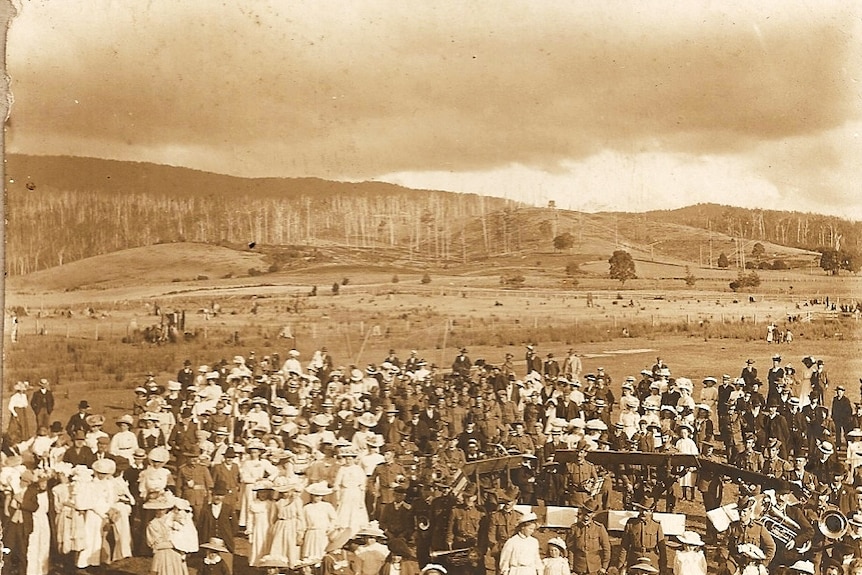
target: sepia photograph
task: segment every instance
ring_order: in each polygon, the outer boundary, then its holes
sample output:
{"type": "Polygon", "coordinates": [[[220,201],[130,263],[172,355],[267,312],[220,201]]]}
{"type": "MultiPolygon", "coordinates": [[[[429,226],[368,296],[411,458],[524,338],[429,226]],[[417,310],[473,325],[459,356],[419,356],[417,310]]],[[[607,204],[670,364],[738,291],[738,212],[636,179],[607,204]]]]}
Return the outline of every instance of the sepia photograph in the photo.
{"type": "Polygon", "coordinates": [[[3,322],[0,418],[0,574],[9,575],[862,575],[862,5],[836,0],[429,2],[382,0],[10,0],[4,4],[3,322]]]}

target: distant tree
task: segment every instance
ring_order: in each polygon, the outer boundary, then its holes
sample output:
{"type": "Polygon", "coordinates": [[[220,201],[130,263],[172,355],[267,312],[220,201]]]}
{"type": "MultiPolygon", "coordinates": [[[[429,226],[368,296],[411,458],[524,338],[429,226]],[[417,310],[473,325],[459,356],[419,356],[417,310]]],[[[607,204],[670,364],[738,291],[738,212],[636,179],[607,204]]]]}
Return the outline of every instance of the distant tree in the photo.
{"type": "Polygon", "coordinates": [[[718,257],[717,264],[719,268],[725,268],[729,267],[729,262],[728,258],[726,254],[722,252],[723,253],[720,253],[718,257]]]}
{"type": "Polygon", "coordinates": [[[782,259],[777,259],[773,261],[771,268],[774,270],[784,270],[788,269],[788,266],[786,262],[782,259]]]}
{"type": "Polygon", "coordinates": [[[338,282],[334,282],[332,286],[332,291],[333,295],[338,295],[340,291],[340,285],[338,282]]]}
{"type": "Polygon", "coordinates": [[[634,261],[630,254],[626,251],[622,250],[616,250],[608,261],[610,265],[609,274],[609,278],[619,280],[623,284],[630,279],[636,279],[636,271],[634,261]]]}
{"type": "Polygon", "coordinates": [[[757,269],[765,270],[770,269],[772,269],[772,264],[768,261],[762,261],[757,265],[757,269]]]}
{"type": "Polygon", "coordinates": [[[758,259],[762,258],[765,254],[765,248],[762,243],[758,242],[753,245],[752,251],[752,257],[758,259]]]}
{"type": "Polygon", "coordinates": [[[555,251],[569,250],[573,247],[575,239],[573,235],[568,232],[562,234],[557,236],[553,239],[553,243],[555,251]]]}
{"type": "Polygon", "coordinates": [[[572,261],[567,264],[565,268],[565,273],[569,276],[573,276],[581,271],[577,262],[572,261]]]}
{"type": "Polygon", "coordinates": [[[422,284],[428,284],[431,282],[431,278],[429,274],[425,273],[420,280],[422,284]]]}
{"type": "Polygon", "coordinates": [[[694,287],[697,281],[697,277],[693,275],[688,265],[687,267],[686,265],[685,270],[686,275],[684,279],[687,287],[694,287]]]}
{"type": "Polygon", "coordinates": [[[862,258],[859,253],[842,250],[839,251],[831,248],[821,248],[821,252],[820,267],[832,275],[839,275],[840,270],[850,271],[854,273],[858,272],[862,266],[862,258]]]}
{"type": "Polygon", "coordinates": [[[736,280],[730,283],[729,286],[734,292],[747,287],[757,287],[761,285],[761,280],[758,274],[753,271],[747,274],[745,274],[740,270],[736,280]]]}
{"type": "Polygon", "coordinates": [[[348,277],[342,278],[341,285],[347,286],[350,280],[348,277]]]}
{"type": "Polygon", "coordinates": [[[394,283],[398,283],[399,282],[399,278],[398,275],[393,275],[391,280],[393,284],[394,283]]]}
{"type": "Polygon", "coordinates": [[[842,259],[842,267],[848,271],[855,273],[859,272],[862,267],[862,254],[855,252],[844,252],[844,256],[842,259]]]}

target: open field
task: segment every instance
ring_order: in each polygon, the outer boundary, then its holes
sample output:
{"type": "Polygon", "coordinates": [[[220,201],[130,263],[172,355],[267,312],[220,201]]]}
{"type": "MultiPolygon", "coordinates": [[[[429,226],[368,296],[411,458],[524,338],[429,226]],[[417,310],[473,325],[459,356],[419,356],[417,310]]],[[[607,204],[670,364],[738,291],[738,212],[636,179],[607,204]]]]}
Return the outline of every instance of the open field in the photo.
{"type": "MultiPolygon", "coordinates": [[[[391,284],[350,284],[337,296],[322,287],[317,297],[306,297],[306,287],[261,286],[208,289],[165,297],[109,302],[99,301],[102,291],[74,292],[93,297],[91,314],[80,304],[57,307],[30,307],[28,315],[19,317],[19,343],[11,344],[7,336],[4,388],[9,390],[15,381],[49,378],[59,390],[60,414],[83,394],[97,394],[119,409],[131,401],[128,391],[143,381],[144,374],[152,370],[161,383],[174,376],[186,357],[196,365],[210,364],[255,350],[258,357],[278,352],[282,358],[295,345],[307,360],[315,349],[326,345],[339,365],[378,363],[392,346],[405,356],[410,348],[418,349],[423,357],[447,370],[458,346],[468,345],[471,357],[499,363],[508,350],[521,359],[525,342],[536,342],[542,355],[552,350],[558,356],[573,346],[587,356],[585,367],[589,370],[602,363],[617,381],[650,365],[658,352],[681,374],[696,380],[706,375],[735,374],[749,355],[764,362],[775,349],[786,350],[787,360],[797,365],[805,354],[825,358],[833,380],[846,382],[853,398],[862,369],[858,319],[823,312],[823,304],[809,305],[803,298],[786,295],[755,296],[753,303],[743,294],[683,290],[665,293],[637,290],[590,292],[594,305],[587,306],[587,292],[549,292],[391,284]],[[177,343],[145,344],[136,331],[160,323],[154,309],[186,311],[186,331],[195,335],[177,343]],[[796,341],[782,348],[767,348],[764,338],[768,322],[792,329],[796,341]],[[200,311],[217,303],[222,310],[210,320],[200,311]],[[641,350],[654,351],[606,354],[610,350],[641,350]],[[787,323],[791,315],[803,321],[787,323]],[[286,330],[293,338],[279,337],[286,330]]],[[[42,300],[56,304],[67,294],[48,294],[42,300]]]]}

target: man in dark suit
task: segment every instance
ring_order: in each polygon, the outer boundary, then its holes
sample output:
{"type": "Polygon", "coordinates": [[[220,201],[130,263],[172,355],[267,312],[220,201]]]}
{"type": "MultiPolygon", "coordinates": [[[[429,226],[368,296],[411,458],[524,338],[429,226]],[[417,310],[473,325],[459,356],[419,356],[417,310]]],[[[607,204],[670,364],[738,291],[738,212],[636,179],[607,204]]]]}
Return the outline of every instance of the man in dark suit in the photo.
{"type": "Polygon", "coordinates": [[[72,446],[68,448],[63,457],[63,461],[72,464],[73,466],[80,465],[84,465],[90,467],[96,459],[95,455],[85,443],[86,437],[84,430],[78,429],[72,436],[73,442],[72,446]]]}
{"type": "Polygon", "coordinates": [[[471,359],[467,356],[467,349],[461,348],[459,354],[452,363],[452,374],[464,378],[469,378],[472,365],[471,359]]]}
{"type": "Polygon", "coordinates": [[[34,392],[29,403],[35,414],[36,420],[36,428],[50,426],[50,417],[54,409],[54,399],[52,391],[49,388],[49,380],[42,378],[39,383],[39,389],[34,392]]]}
{"type": "Polygon", "coordinates": [[[78,412],[71,416],[66,426],[66,432],[70,437],[74,437],[76,431],[81,430],[85,433],[90,432],[90,426],[86,423],[86,419],[89,414],[90,407],[87,400],[81,400],[78,405],[78,412]]]}
{"type": "Polygon", "coordinates": [[[177,381],[181,384],[183,393],[185,394],[186,389],[190,386],[194,384],[195,378],[195,373],[191,366],[191,361],[187,358],[184,362],[183,368],[177,373],[177,381]]]}
{"type": "Polygon", "coordinates": [[[197,446],[197,432],[199,428],[197,424],[191,421],[192,416],[192,412],[190,408],[184,408],[181,414],[180,422],[174,427],[168,440],[169,445],[172,453],[176,454],[177,462],[177,466],[184,464],[186,459],[182,454],[187,452],[192,448],[197,446]]]}
{"type": "Polygon", "coordinates": [[[211,498],[211,502],[202,506],[201,511],[197,519],[197,526],[200,542],[205,543],[214,537],[222,539],[230,554],[222,555],[232,570],[233,556],[235,550],[235,534],[238,528],[236,509],[224,500],[227,494],[227,488],[221,481],[214,485],[211,498]]]}
{"type": "Polygon", "coordinates": [[[397,538],[402,538],[412,544],[416,529],[414,512],[411,505],[405,502],[405,498],[407,491],[407,487],[403,485],[394,488],[394,501],[392,502],[383,504],[380,512],[379,521],[381,525],[385,527],[386,533],[390,540],[397,538]]]}

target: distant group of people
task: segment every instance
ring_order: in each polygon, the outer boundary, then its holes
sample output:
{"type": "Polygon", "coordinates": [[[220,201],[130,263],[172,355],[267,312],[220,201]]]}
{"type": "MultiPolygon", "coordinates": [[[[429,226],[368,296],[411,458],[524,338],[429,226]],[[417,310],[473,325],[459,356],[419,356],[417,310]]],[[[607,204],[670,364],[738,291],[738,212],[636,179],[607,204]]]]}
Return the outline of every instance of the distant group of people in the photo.
{"type": "Polygon", "coordinates": [[[500,364],[472,360],[462,347],[446,371],[423,360],[415,350],[403,361],[393,349],[378,365],[339,367],[324,347],[302,362],[299,350],[256,358],[255,352],[195,368],[189,359],[164,385],[151,373],[135,390],[132,410],[109,421],[83,400],[65,425],[54,418],[55,404],[48,380],[16,384],[8,405],[9,425],[3,438],[0,478],[7,567],[27,575],[47,575],[51,563],[70,570],[109,564],[133,556],[151,556],[153,574],[183,575],[191,562],[205,575],[232,573],[240,538],[248,539],[244,562],[269,573],[341,574],[454,573],[563,575],[610,572],[697,574],[711,568],[728,574],[765,572],[824,573],[839,563],[843,572],[862,556],[862,404],[852,405],[843,386],[830,380],[824,361],[806,356],[799,372],[776,355],[763,375],[749,358],[738,376],[704,377],[698,386],[688,377],[675,377],[661,356],[638,375],[615,380],[600,366],[586,374],[581,356],[572,348],[560,360],[530,344],[516,369],[514,354],[507,353],[500,364]],[[702,501],[705,512],[723,507],[729,477],[738,483],[733,522],[723,530],[709,521],[702,533],[688,529],[676,536],[671,552],[661,524],[653,515],[660,501],[673,514],[680,500],[702,501]],[[593,451],[691,455],[732,465],[728,474],[668,465],[633,464],[622,456],[604,467],[589,461],[593,451]],[[535,511],[546,505],[578,508],[577,520],[562,534],[541,546],[533,534],[544,525],[535,511]],[[616,553],[597,514],[615,507],[631,512],[616,553]],[[791,517],[798,530],[793,542],[778,542],[762,521],[766,510],[791,517]],[[835,505],[849,527],[832,541],[816,528],[821,515],[835,505]],[[765,491],[745,481],[744,471],[799,487],[765,491]],[[511,462],[502,468],[478,464],[491,459],[511,462]]]}

